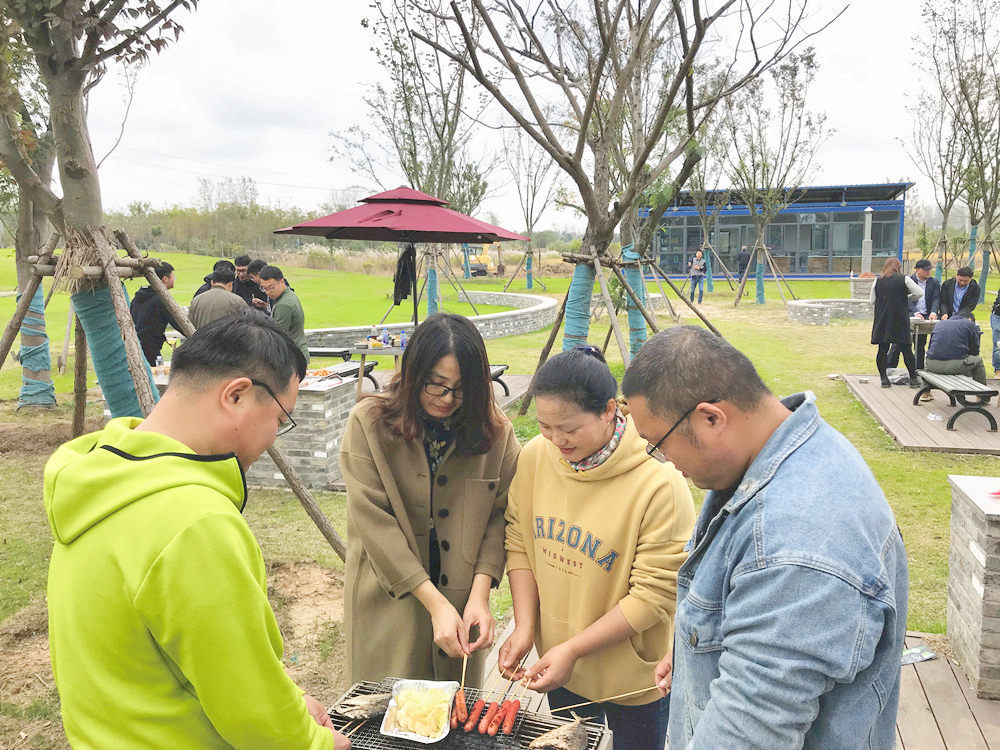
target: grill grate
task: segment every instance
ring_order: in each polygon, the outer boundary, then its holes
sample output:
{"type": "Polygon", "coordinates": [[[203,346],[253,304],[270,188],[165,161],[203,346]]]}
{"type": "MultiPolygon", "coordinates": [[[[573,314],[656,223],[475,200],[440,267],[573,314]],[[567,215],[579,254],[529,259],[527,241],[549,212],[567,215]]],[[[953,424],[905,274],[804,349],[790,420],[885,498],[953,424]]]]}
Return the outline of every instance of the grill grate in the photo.
{"type": "MultiPolygon", "coordinates": [[[[476,730],[467,734],[460,727],[432,746],[443,750],[517,750],[527,747],[530,742],[542,734],[571,721],[560,717],[522,710],[518,714],[511,735],[498,734],[494,737],[479,734],[476,730]]],[[[362,726],[350,735],[352,746],[358,750],[428,750],[429,746],[409,740],[381,735],[380,730],[382,715],[366,720],[362,726]]],[[[358,682],[341,699],[376,693],[390,693],[397,678],[387,678],[380,683],[358,682]]],[[[601,745],[608,730],[602,725],[585,721],[584,726],[588,735],[587,750],[597,750],[611,744],[601,745]]],[[[357,720],[351,720],[331,710],[330,714],[333,724],[338,730],[351,729],[357,726],[357,720]]],[[[466,687],[464,692],[469,709],[479,697],[486,698],[483,691],[466,687]]]]}

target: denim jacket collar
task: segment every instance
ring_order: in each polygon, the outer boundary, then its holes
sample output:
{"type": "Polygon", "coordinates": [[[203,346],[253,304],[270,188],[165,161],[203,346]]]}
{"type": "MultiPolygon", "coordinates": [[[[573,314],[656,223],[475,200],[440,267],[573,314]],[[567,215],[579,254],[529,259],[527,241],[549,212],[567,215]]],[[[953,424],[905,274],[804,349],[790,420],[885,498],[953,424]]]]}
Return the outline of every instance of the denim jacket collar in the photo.
{"type": "Polygon", "coordinates": [[[737,513],[763,487],[769,483],[784,460],[810,437],[818,427],[820,419],[814,392],[808,391],[783,398],[780,402],[793,412],[770,437],[737,486],[727,491],[711,491],[707,495],[691,541],[687,547],[692,554],[700,549],[712,525],[728,515],[737,513]]]}
{"type": "Polygon", "coordinates": [[[725,510],[730,513],[735,513],[753,497],[759,489],[767,485],[774,476],[781,464],[815,432],[819,424],[819,413],[815,404],[816,398],[813,392],[808,391],[784,397],[780,402],[793,413],[775,430],[751,465],[726,505],[725,510]]]}

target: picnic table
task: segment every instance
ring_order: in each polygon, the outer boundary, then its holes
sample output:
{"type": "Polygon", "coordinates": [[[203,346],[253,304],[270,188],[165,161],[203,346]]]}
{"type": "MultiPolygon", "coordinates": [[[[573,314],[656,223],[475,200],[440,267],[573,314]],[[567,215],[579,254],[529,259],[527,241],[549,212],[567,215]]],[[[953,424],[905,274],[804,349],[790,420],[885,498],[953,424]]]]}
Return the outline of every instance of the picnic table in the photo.
{"type": "Polygon", "coordinates": [[[917,317],[910,318],[911,348],[917,358],[916,361],[917,370],[925,368],[925,352],[921,351],[918,355],[917,344],[917,339],[918,335],[925,335],[930,336],[939,320],[930,320],[917,317]]]}
{"type": "MultiPolygon", "coordinates": [[[[350,347],[347,351],[352,355],[360,355],[360,371],[364,371],[365,361],[368,356],[394,356],[394,369],[397,374],[400,369],[400,359],[404,350],[399,347],[382,347],[378,348],[356,347],[350,347]]],[[[359,376],[358,380],[356,400],[360,400],[362,393],[363,378],[359,376]]]]}

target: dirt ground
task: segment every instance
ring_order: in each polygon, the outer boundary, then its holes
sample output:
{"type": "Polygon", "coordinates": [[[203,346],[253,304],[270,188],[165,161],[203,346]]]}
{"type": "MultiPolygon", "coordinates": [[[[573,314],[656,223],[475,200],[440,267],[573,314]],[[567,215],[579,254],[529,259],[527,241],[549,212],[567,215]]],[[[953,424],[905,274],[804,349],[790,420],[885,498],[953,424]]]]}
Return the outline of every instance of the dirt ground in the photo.
{"type": "MultiPolygon", "coordinates": [[[[268,567],[268,593],[285,641],[284,661],[289,674],[302,688],[327,704],[335,703],[348,686],[344,664],[342,579],[340,573],[312,563],[271,562],[268,567]]],[[[0,750],[36,750],[69,747],[61,726],[58,697],[49,661],[46,605],[41,598],[0,623],[0,750]]],[[[52,450],[70,438],[71,409],[60,407],[50,411],[16,412],[14,403],[0,403],[0,460],[15,459],[27,468],[39,470],[52,450]]],[[[88,409],[88,430],[98,429],[103,421],[97,404],[88,409]]]]}

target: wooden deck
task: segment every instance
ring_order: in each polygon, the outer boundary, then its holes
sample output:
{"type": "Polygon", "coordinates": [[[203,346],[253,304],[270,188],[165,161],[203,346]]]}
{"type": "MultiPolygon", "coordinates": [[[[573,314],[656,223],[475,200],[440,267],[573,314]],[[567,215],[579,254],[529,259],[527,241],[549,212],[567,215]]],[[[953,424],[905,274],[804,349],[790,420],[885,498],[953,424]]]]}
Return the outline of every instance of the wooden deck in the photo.
{"type": "MultiPolygon", "coordinates": [[[[976,697],[959,665],[941,656],[936,659],[902,667],[900,703],[897,721],[897,747],[901,750],[1000,750],[1000,701],[983,700],[976,697]]],[[[498,637],[486,663],[484,690],[496,680],[496,665],[498,649],[513,629],[512,620],[498,637]]],[[[548,711],[544,694],[528,691],[522,702],[531,711],[548,711]]],[[[907,637],[907,648],[922,644],[920,634],[910,633],[907,637]]],[[[534,651],[528,661],[537,658],[534,651]]]]}
{"type": "MultiPolygon", "coordinates": [[[[1000,701],[977,699],[960,666],[948,659],[940,658],[902,667],[900,705],[897,720],[898,747],[904,750],[1000,750],[1000,701]]],[[[906,647],[915,647],[922,642],[918,634],[908,634],[906,647]]]]}
{"type": "MultiPolygon", "coordinates": [[[[843,378],[849,389],[901,447],[906,450],[1000,455],[1000,433],[990,432],[985,417],[971,413],[964,415],[957,422],[953,431],[947,430],[946,426],[949,416],[958,410],[960,406],[951,407],[944,393],[933,391],[934,400],[914,406],[912,400],[916,391],[906,386],[894,386],[885,390],[881,387],[878,375],[862,376],[844,374],[843,378]],[[932,413],[940,415],[944,421],[933,421],[927,417],[932,413]],[[860,382],[860,378],[867,378],[867,383],[860,382]]],[[[994,401],[987,407],[995,416],[1000,417],[1000,409],[994,401]]]]}

